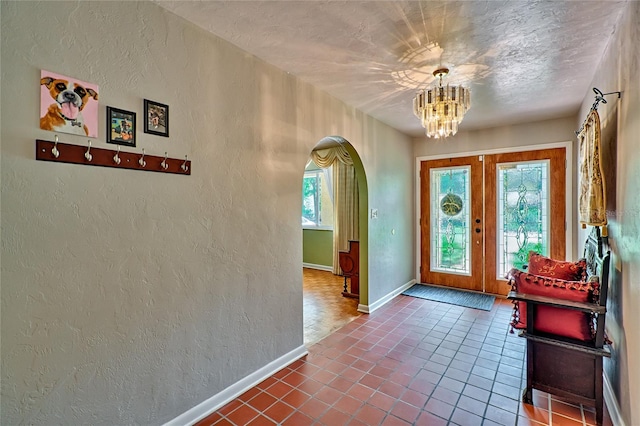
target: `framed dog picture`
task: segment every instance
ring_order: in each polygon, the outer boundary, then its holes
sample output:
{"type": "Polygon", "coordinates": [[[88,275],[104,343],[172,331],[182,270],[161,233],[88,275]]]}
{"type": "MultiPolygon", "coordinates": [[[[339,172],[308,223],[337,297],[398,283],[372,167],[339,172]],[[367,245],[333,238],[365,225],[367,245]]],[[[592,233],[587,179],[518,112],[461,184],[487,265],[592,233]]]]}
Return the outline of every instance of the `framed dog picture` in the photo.
{"type": "Polygon", "coordinates": [[[96,138],[98,133],[98,87],[97,85],[41,69],[40,85],[41,89],[40,116],[40,128],[46,130],[57,132],[81,135],[96,138]]]}
{"type": "Polygon", "coordinates": [[[166,105],[145,99],[144,102],[144,113],[145,115],[144,132],[147,133],[167,137],[169,136],[169,107],[166,105]]]}
{"type": "Polygon", "coordinates": [[[136,147],[136,113],[118,109],[107,106],[107,143],[136,147]]]}

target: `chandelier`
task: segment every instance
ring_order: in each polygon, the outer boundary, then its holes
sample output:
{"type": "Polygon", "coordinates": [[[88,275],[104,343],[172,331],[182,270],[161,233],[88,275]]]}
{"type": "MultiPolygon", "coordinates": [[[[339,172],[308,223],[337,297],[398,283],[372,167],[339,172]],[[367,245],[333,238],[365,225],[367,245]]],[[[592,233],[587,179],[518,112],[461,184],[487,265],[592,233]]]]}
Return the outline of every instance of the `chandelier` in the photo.
{"type": "Polygon", "coordinates": [[[421,121],[421,123],[425,130],[427,137],[440,138],[451,136],[457,133],[459,125],[470,106],[470,90],[461,86],[450,85],[442,86],[442,78],[447,75],[449,71],[447,68],[441,68],[432,73],[439,81],[437,86],[424,90],[420,90],[416,95],[413,101],[414,113],[421,121]]]}

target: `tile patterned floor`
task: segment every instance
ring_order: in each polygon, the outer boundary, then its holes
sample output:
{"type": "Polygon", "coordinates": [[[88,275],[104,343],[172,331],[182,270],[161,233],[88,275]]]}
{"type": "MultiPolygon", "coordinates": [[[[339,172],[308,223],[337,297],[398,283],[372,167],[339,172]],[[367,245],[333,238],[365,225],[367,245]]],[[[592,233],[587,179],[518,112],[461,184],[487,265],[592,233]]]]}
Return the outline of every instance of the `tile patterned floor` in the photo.
{"type": "MultiPolygon", "coordinates": [[[[508,332],[511,303],[498,299],[490,312],[461,307],[404,296],[399,296],[372,314],[360,316],[309,348],[309,354],[280,371],[201,421],[196,425],[330,425],[458,425],[463,426],[488,425],[595,425],[593,408],[573,405],[556,399],[545,393],[534,391],[534,406],[519,402],[522,387],[525,344],[524,340],[508,332]]],[[[605,410],[605,425],[612,424],[605,410]]]]}
{"type": "Polygon", "coordinates": [[[332,272],[322,271],[303,267],[303,299],[304,321],[304,344],[308,347],[316,343],[328,335],[361,315],[357,310],[359,300],[352,298],[343,297],[342,293],[344,286],[344,277],[334,275],[332,272]]]}

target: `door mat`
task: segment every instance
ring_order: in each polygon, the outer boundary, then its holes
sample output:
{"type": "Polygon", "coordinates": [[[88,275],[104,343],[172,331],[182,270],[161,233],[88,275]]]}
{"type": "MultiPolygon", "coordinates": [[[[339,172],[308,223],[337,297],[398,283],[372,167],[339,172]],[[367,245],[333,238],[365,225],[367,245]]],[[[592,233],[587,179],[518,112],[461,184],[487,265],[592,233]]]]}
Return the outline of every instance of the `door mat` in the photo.
{"type": "Polygon", "coordinates": [[[402,293],[404,295],[466,307],[488,311],[490,311],[495,301],[495,297],[490,295],[436,286],[421,284],[416,284],[411,287],[402,293]]]}

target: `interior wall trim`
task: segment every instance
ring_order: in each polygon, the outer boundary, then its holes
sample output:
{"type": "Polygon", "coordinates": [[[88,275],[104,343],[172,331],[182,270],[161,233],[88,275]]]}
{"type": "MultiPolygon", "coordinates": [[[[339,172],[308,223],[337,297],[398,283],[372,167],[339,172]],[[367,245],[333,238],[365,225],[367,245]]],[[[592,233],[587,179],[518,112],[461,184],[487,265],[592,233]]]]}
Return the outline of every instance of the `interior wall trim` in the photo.
{"type": "Polygon", "coordinates": [[[369,314],[373,312],[381,307],[397,296],[416,283],[416,279],[413,279],[379,299],[375,302],[369,305],[359,304],[357,310],[360,312],[369,314]]]}
{"type": "Polygon", "coordinates": [[[328,265],[323,265],[308,263],[303,262],[303,267],[306,268],[314,269],[323,271],[327,271],[331,272],[333,271],[333,267],[328,265]]]}
{"type": "Polygon", "coordinates": [[[185,426],[192,425],[214,412],[243,393],[298,359],[308,354],[306,347],[302,345],[285,354],[213,396],[166,423],[163,426],[185,426]]]}
{"type": "Polygon", "coordinates": [[[610,382],[606,374],[603,374],[603,397],[613,425],[622,426],[626,426],[625,422],[621,414],[621,411],[616,397],[610,382]]]}
{"type": "MultiPolygon", "coordinates": [[[[519,152],[540,150],[571,147],[573,142],[571,141],[563,141],[561,142],[544,143],[533,145],[513,146],[501,148],[496,148],[473,151],[458,152],[451,154],[429,155],[416,157],[417,163],[418,164],[423,161],[435,160],[462,157],[466,157],[476,155],[491,155],[495,154],[519,152]]],[[[567,154],[568,161],[570,158],[567,154]]]]}

